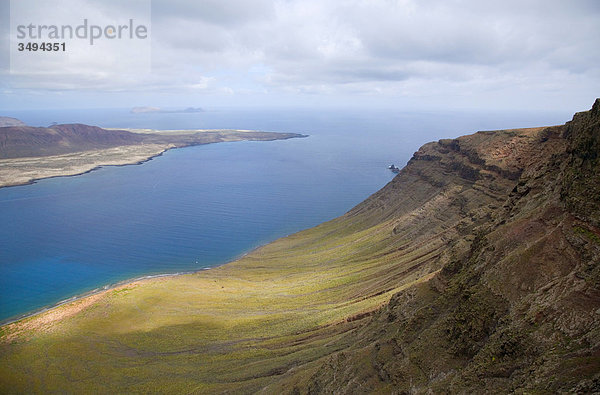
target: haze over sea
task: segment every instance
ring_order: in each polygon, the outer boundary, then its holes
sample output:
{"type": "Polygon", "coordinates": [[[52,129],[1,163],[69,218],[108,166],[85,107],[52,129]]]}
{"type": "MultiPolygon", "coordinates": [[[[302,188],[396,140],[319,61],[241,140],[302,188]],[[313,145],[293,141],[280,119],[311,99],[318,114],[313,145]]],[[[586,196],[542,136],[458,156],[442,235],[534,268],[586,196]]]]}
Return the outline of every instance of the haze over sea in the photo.
{"type": "Polygon", "coordinates": [[[199,270],[228,262],[267,242],[339,216],[389,182],[394,175],[386,168],[391,162],[402,167],[420,145],[432,140],[454,137],[479,130],[550,125],[562,123],[570,117],[566,114],[546,113],[530,114],[413,112],[357,110],[223,109],[199,113],[166,113],[132,114],[126,109],[38,111],[9,111],[1,114],[18,118],[33,126],[76,122],[109,127],[171,129],[249,129],[309,134],[308,138],[279,141],[222,143],[172,150],[142,165],[104,168],[81,176],[44,179],[32,185],[0,188],[0,322],[34,311],[82,293],[122,281],[143,276],[199,270]]]}

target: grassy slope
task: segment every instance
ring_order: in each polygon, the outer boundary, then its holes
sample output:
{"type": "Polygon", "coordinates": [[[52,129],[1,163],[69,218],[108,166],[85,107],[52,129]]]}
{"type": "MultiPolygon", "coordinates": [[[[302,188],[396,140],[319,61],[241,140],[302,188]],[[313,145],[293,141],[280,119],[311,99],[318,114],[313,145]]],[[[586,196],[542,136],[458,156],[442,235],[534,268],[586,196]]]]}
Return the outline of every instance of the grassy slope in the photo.
{"type": "Polygon", "coordinates": [[[478,134],[426,145],[419,150],[406,168],[385,188],[340,218],[274,242],[233,263],[194,275],[155,279],[128,285],[105,293],[2,328],[0,348],[0,392],[63,391],[226,391],[252,392],[273,385],[282,379],[303,377],[334,352],[354,346],[365,322],[397,292],[428,280],[455,255],[470,249],[473,229],[491,220],[490,211],[501,207],[524,165],[522,161],[540,140],[541,128],[478,134]]]}
{"type": "Polygon", "coordinates": [[[380,271],[397,272],[397,266],[412,265],[410,257],[423,255],[424,260],[430,252],[426,246],[405,258],[391,256],[386,259],[375,258],[381,248],[388,245],[389,231],[385,225],[355,233],[338,220],[270,244],[234,263],[195,275],[147,280],[106,292],[90,307],[75,315],[46,324],[38,330],[31,330],[39,316],[4,328],[3,336],[11,340],[1,345],[2,391],[58,389],[89,390],[101,385],[105,388],[147,390],[161,388],[173,390],[244,388],[260,388],[275,374],[333,351],[326,343],[356,326],[353,322],[335,325],[345,318],[376,308],[389,299],[390,295],[422,278],[417,275],[400,276],[396,281],[381,283],[380,271]],[[332,231],[331,237],[321,237],[332,231]]]}
{"type": "Polygon", "coordinates": [[[450,260],[429,283],[423,282],[393,296],[390,302],[370,318],[368,323],[349,335],[340,351],[304,366],[301,370],[287,372],[282,378],[265,389],[268,394],[292,389],[300,393],[373,393],[598,393],[600,389],[600,239],[598,195],[600,178],[600,98],[591,111],[577,114],[566,126],[543,129],[533,151],[523,158],[524,169],[502,206],[490,211],[491,219],[474,228],[469,248],[461,251],[449,246],[454,251],[450,260]]]}

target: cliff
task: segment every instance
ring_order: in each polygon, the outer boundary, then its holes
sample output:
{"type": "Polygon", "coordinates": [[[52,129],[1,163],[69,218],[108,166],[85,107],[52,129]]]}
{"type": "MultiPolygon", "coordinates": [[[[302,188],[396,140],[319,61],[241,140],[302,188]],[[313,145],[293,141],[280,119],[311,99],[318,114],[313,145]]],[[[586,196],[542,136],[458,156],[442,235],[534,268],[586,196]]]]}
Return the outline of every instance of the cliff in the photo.
{"type": "Polygon", "coordinates": [[[346,393],[378,391],[404,393],[412,392],[489,393],[565,392],[592,393],[600,390],[600,273],[599,184],[600,99],[590,111],[579,113],[564,126],[525,130],[479,133],[454,140],[428,144],[420,149],[400,175],[385,188],[353,210],[349,215],[374,209],[385,218],[410,206],[408,195],[430,196],[425,204],[438,200],[446,201],[426,213],[444,215],[438,226],[451,226],[446,233],[445,261],[441,271],[431,280],[397,294],[347,341],[352,345],[313,365],[299,379],[292,373],[283,382],[283,388],[296,388],[301,392],[346,393]],[[449,187],[456,190],[442,199],[449,187]]]}
{"type": "Polygon", "coordinates": [[[193,275],[143,281],[123,286],[1,328],[0,365],[12,367],[0,373],[0,390],[69,392],[112,391],[278,393],[421,393],[592,392],[600,390],[600,240],[599,217],[600,175],[598,165],[600,99],[592,107],[561,126],[483,132],[424,145],[388,185],[338,219],[273,242],[228,265],[193,275]]]}

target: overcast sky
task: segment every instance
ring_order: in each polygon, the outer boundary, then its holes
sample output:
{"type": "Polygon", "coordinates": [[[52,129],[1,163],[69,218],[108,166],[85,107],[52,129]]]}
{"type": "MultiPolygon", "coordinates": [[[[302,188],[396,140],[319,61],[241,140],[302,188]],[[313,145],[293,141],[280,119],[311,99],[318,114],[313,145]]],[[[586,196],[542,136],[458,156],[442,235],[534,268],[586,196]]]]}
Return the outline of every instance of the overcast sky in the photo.
{"type": "MultiPolygon", "coordinates": [[[[586,110],[600,94],[600,0],[505,0],[499,1],[455,0],[156,0],[151,2],[150,44],[151,52],[150,71],[112,67],[101,51],[91,51],[74,63],[73,58],[43,74],[9,71],[6,66],[0,75],[0,109],[157,106],[161,107],[270,106],[346,106],[418,109],[586,110]],[[92,65],[102,65],[102,73],[92,65]]],[[[90,10],[105,2],[81,0],[78,7],[69,9],[70,16],[79,20],[92,14],[90,10]]],[[[44,11],[46,17],[60,21],[66,12],[59,1],[53,1],[52,12],[44,11]]],[[[12,31],[7,31],[7,0],[2,0],[4,48],[12,31]]],[[[131,10],[121,10],[125,1],[115,2],[121,16],[136,15],[136,8],[144,1],[136,0],[131,10]]],[[[124,55],[114,61],[127,65],[124,55]]]]}

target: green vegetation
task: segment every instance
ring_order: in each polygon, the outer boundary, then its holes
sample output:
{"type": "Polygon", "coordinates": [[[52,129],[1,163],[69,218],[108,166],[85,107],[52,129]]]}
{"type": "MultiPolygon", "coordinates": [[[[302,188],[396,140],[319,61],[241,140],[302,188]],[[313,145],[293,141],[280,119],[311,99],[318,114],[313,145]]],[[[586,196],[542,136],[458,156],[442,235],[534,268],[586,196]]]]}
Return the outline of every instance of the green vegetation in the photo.
{"type": "Polygon", "coordinates": [[[600,237],[596,234],[589,230],[581,226],[574,226],[573,229],[576,234],[580,234],[583,235],[591,241],[597,243],[595,244],[600,244],[600,237]]]}
{"type": "Polygon", "coordinates": [[[3,341],[0,347],[0,392],[61,391],[67,389],[82,393],[100,389],[117,392],[125,388],[134,391],[214,391],[259,389],[286,370],[335,351],[334,340],[341,339],[358,325],[360,320],[345,320],[372,311],[387,302],[392,294],[424,279],[419,274],[397,275],[413,266],[417,256],[426,259],[429,249],[425,246],[408,254],[393,252],[392,227],[387,223],[361,230],[359,222],[334,220],[318,227],[293,235],[261,248],[236,262],[197,274],[146,280],[106,292],[94,303],[73,315],[68,314],[69,306],[61,306],[54,311],[59,318],[41,326],[34,324],[44,316],[31,318],[3,328],[3,341]],[[391,279],[382,273],[396,274],[396,279],[391,279]]]}

